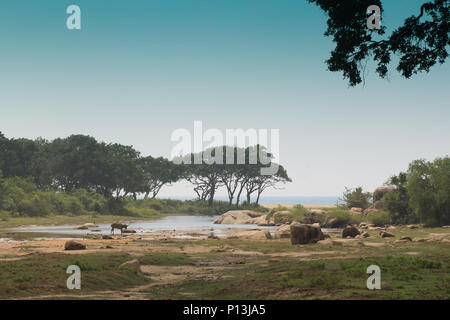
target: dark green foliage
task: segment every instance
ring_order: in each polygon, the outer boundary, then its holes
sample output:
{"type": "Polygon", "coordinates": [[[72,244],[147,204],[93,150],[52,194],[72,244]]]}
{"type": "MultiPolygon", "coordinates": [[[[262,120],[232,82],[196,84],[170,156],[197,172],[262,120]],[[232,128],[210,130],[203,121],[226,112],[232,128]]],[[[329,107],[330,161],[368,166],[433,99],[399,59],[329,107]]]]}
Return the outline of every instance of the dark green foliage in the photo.
{"type": "Polygon", "coordinates": [[[398,176],[394,176],[389,179],[388,184],[395,186],[395,190],[386,194],[382,199],[385,208],[389,211],[392,223],[397,224],[413,223],[417,222],[417,219],[409,205],[410,198],[406,187],[407,179],[407,174],[401,172],[398,176]]]}
{"type": "Polygon", "coordinates": [[[397,188],[395,191],[384,196],[382,200],[386,207],[389,211],[393,222],[398,223],[404,223],[419,222],[429,226],[440,226],[450,224],[450,159],[448,156],[443,158],[438,158],[431,162],[423,160],[417,160],[411,163],[407,172],[391,178],[389,183],[397,188]]]}
{"type": "Polygon", "coordinates": [[[390,224],[392,220],[391,221],[391,216],[389,212],[383,211],[374,211],[376,212],[372,212],[367,216],[370,222],[376,226],[381,227],[383,227],[390,224]]]}
{"type": "Polygon", "coordinates": [[[410,198],[408,203],[421,222],[428,226],[438,226],[450,224],[450,157],[436,159],[432,162],[427,162],[423,160],[417,160],[410,164],[408,171],[408,180],[406,186],[410,198]]]}
{"type": "Polygon", "coordinates": [[[352,189],[346,187],[343,195],[343,199],[342,199],[346,204],[347,208],[357,207],[359,208],[366,209],[370,204],[370,199],[372,198],[372,194],[368,192],[363,192],[363,191],[362,187],[359,187],[352,189]]]}
{"type": "Polygon", "coordinates": [[[390,35],[386,35],[386,25],[392,25],[388,15],[383,15],[383,1],[377,0],[359,0],[347,1],[325,0],[307,0],[316,4],[328,15],[327,28],[324,36],[331,36],[336,46],[327,62],[329,71],[343,72],[344,78],[348,79],[350,85],[354,86],[364,81],[365,63],[368,59],[372,59],[377,65],[376,71],[380,77],[385,78],[388,74],[388,67],[394,54],[400,58],[396,69],[406,78],[423,71],[428,72],[432,66],[438,62],[443,65],[448,56],[447,48],[450,43],[449,37],[450,19],[450,8],[447,0],[436,0],[427,2],[417,9],[417,16],[412,16],[406,19],[400,27],[393,31],[390,35]],[[366,11],[371,4],[380,7],[383,19],[381,28],[370,30],[367,26],[367,20],[369,16],[366,11]]]}
{"type": "MultiPolygon", "coordinates": [[[[260,170],[271,165],[272,156],[259,146],[244,149],[233,148],[236,154],[242,150],[247,161],[242,165],[227,165],[225,157],[223,164],[212,164],[208,162],[214,159],[214,149],[206,150],[200,155],[204,157],[200,163],[184,164],[179,165],[164,158],[143,157],[131,146],[98,142],[94,137],[83,135],[72,135],[66,138],[58,138],[50,142],[45,140],[8,139],[0,132],[0,170],[4,178],[8,178],[8,198],[3,191],[0,196],[0,210],[4,210],[20,215],[45,216],[51,213],[80,215],[91,212],[133,216],[154,215],[155,211],[144,210],[129,203],[129,197],[136,201],[140,195],[145,199],[156,197],[163,186],[185,179],[192,183],[199,200],[207,201],[210,208],[203,208],[203,205],[196,203],[194,207],[186,206],[186,212],[195,213],[208,214],[223,213],[225,204],[214,202],[215,190],[226,185],[230,198],[227,208],[230,209],[234,197],[238,208],[241,193],[245,188],[248,202],[244,207],[258,208],[258,201],[263,191],[278,184],[291,181],[283,167],[277,164],[278,171],[271,175],[263,175],[260,170]],[[258,155],[258,163],[249,163],[251,149],[258,155]],[[254,204],[249,204],[253,193],[257,194],[254,204]],[[268,164],[261,161],[268,158],[268,164]]],[[[199,155],[187,155],[188,159],[199,155]]],[[[0,191],[6,187],[0,184],[0,191]]]]}

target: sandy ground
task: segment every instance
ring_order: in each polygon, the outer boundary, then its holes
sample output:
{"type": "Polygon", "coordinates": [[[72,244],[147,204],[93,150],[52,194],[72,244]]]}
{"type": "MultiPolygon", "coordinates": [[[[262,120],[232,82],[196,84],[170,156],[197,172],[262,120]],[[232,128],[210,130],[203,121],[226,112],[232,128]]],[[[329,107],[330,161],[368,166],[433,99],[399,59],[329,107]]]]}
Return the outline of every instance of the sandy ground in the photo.
{"type": "MultiPolygon", "coordinates": [[[[239,260],[246,259],[246,264],[253,263],[274,263],[285,257],[289,257],[305,261],[314,260],[359,258],[367,249],[363,247],[387,246],[395,247],[404,245],[395,243],[395,238],[387,238],[379,242],[369,242],[374,238],[362,239],[343,239],[338,235],[333,235],[329,242],[335,243],[323,250],[316,246],[322,246],[317,244],[303,248],[299,245],[299,250],[291,251],[266,253],[254,248],[246,250],[219,241],[205,245],[201,239],[205,237],[205,233],[201,231],[191,231],[192,234],[197,234],[199,240],[190,242],[189,244],[177,245],[177,241],[183,240],[172,236],[178,236],[178,232],[170,231],[151,235],[133,234],[124,236],[115,234],[112,239],[104,240],[99,237],[95,239],[73,239],[86,245],[87,250],[64,251],[65,238],[14,241],[10,239],[0,239],[0,262],[23,259],[28,255],[40,253],[85,254],[97,252],[126,252],[132,257],[138,258],[149,252],[180,252],[188,254],[214,254],[214,264],[207,259],[202,263],[193,265],[173,266],[141,265],[141,270],[145,276],[153,281],[149,284],[116,291],[100,291],[92,294],[76,295],[77,298],[90,299],[101,299],[107,297],[111,299],[144,299],[150,288],[161,286],[194,279],[215,280],[219,277],[223,277],[222,273],[217,271],[225,268],[231,263],[235,263],[239,260]],[[261,255],[267,259],[261,260],[261,255]]],[[[450,229],[443,229],[436,233],[429,232],[426,236],[435,241],[444,242],[450,240],[450,229]]],[[[25,297],[25,299],[44,299],[67,298],[76,297],[69,293],[65,295],[45,295],[25,297]]],[[[275,239],[271,240],[244,240],[258,243],[284,241],[289,241],[289,239],[275,239]]],[[[409,251],[402,254],[417,255],[416,251],[409,251]]]]}

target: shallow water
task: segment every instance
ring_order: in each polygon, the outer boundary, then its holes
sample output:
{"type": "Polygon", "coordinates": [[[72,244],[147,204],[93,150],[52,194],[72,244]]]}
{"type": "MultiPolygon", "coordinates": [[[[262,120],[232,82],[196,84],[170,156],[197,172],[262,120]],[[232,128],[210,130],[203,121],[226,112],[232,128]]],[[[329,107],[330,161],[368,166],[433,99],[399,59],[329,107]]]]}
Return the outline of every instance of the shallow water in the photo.
{"type": "MultiPolygon", "coordinates": [[[[133,229],[140,233],[150,233],[162,231],[187,231],[208,231],[213,233],[218,236],[229,234],[228,229],[264,229],[272,232],[276,231],[276,227],[266,227],[248,224],[213,224],[214,220],[219,216],[168,216],[161,219],[148,221],[141,221],[123,222],[129,225],[127,229],[133,229]]],[[[111,223],[100,223],[97,227],[84,230],[76,230],[74,225],[48,226],[31,226],[9,229],[10,231],[19,232],[38,232],[43,233],[66,234],[82,235],[91,234],[103,234],[111,232],[111,223]],[[93,232],[92,229],[102,230],[99,232],[93,232]]],[[[114,232],[120,233],[119,229],[114,232]]]]}
{"type": "MultiPolygon", "coordinates": [[[[272,233],[276,232],[278,226],[259,226],[251,224],[216,224],[212,223],[220,216],[167,216],[157,220],[122,222],[129,225],[127,229],[132,229],[137,231],[137,233],[143,233],[147,234],[156,232],[167,231],[174,231],[178,232],[172,236],[180,238],[195,238],[201,236],[198,234],[190,234],[195,231],[202,231],[206,235],[212,233],[217,236],[223,236],[230,235],[241,229],[257,229],[266,230],[272,233]]],[[[111,223],[100,223],[97,227],[84,230],[76,230],[74,225],[48,226],[31,226],[8,229],[13,232],[34,232],[55,234],[74,235],[101,234],[111,234],[111,223]],[[91,230],[101,230],[97,232],[91,230]]],[[[341,229],[322,229],[322,231],[328,233],[336,233],[341,232],[341,229]]],[[[116,228],[115,233],[121,233],[116,228]]]]}

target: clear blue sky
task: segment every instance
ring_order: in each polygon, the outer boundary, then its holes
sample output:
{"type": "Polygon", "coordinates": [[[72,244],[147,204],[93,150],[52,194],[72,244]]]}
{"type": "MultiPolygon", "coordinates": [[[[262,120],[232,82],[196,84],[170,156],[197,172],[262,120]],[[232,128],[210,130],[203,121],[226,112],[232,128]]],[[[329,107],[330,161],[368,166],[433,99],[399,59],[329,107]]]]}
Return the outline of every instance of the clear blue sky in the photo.
{"type": "MultiPolygon", "coordinates": [[[[330,39],[323,36],[326,26],[326,17],[320,9],[304,0],[154,0],[150,1],[62,0],[1,0],[0,8],[0,129],[6,136],[34,138],[40,136],[51,139],[76,133],[89,134],[100,140],[132,145],[145,155],[168,156],[175,143],[170,141],[171,132],[178,128],[192,129],[194,120],[202,120],[206,128],[279,128],[281,142],[280,159],[294,181],[283,190],[267,192],[273,195],[340,195],[345,187],[361,185],[370,191],[380,185],[391,175],[406,169],[408,162],[418,158],[430,159],[450,154],[450,98],[449,63],[434,67],[431,73],[404,80],[393,68],[388,82],[374,76],[374,68],[370,67],[365,87],[349,88],[341,74],[328,72],[325,62],[333,45],[330,39]],[[71,4],[80,5],[82,12],[82,31],[69,31],[66,27],[66,7],[71,4]]],[[[396,27],[409,15],[418,13],[422,1],[410,0],[386,1],[383,22],[388,28],[396,27]]],[[[163,190],[163,195],[190,195],[190,186],[181,184],[163,190]]]]}

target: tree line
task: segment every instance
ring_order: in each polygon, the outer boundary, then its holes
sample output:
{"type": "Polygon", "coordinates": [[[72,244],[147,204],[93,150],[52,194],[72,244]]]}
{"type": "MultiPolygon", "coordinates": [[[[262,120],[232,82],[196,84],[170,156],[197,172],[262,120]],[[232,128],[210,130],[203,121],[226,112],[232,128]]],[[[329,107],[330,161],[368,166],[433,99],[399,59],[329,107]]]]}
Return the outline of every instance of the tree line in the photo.
{"type": "MultiPolygon", "coordinates": [[[[435,226],[450,225],[450,157],[446,156],[432,161],[420,160],[416,160],[410,163],[408,169],[404,172],[392,176],[386,181],[385,185],[393,187],[393,191],[385,194],[380,201],[384,210],[372,214],[385,224],[393,223],[395,224],[418,223],[422,223],[426,226],[435,226]]],[[[346,188],[343,199],[346,204],[347,208],[358,207],[365,209],[369,207],[371,203],[372,193],[364,192],[361,186],[353,189],[346,188]]]]}
{"type": "Polygon", "coordinates": [[[131,146],[101,142],[90,136],[84,135],[72,135],[66,138],[58,138],[51,141],[40,138],[35,140],[25,139],[8,139],[0,131],[0,171],[4,178],[15,177],[30,178],[40,190],[68,193],[81,189],[100,194],[108,199],[119,199],[125,197],[155,198],[163,187],[182,180],[190,182],[199,200],[207,201],[212,206],[218,188],[225,188],[229,199],[229,205],[234,203],[238,206],[244,193],[247,202],[250,203],[254,194],[257,205],[261,195],[266,189],[291,181],[283,167],[277,164],[278,172],[273,175],[262,175],[260,169],[273,163],[263,163],[260,159],[255,163],[251,163],[252,150],[256,150],[266,158],[272,159],[272,155],[259,146],[244,148],[222,146],[225,155],[230,150],[236,157],[240,153],[244,154],[244,162],[239,164],[225,164],[211,163],[211,157],[218,148],[208,150],[195,154],[186,155],[186,157],[203,159],[199,164],[176,163],[162,157],[143,156],[131,146]]]}

